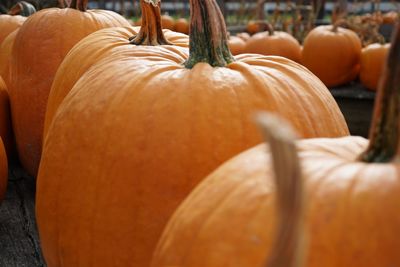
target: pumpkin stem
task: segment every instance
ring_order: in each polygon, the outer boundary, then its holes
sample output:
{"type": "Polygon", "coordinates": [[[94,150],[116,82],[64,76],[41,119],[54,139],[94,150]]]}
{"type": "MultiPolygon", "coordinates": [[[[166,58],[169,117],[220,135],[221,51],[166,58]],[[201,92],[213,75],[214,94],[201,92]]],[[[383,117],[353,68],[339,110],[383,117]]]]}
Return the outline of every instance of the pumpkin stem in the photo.
{"type": "Polygon", "coordinates": [[[140,0],[141,7],[142,13],[142,23],[141,28],[138,34],[130,38],[131,44],[140,45],[156,46],[159,45],[167,45],[171,44],[165,37],[162,30],[161,16],[160,5],[160,0],[140,0]]]}
{"type": "Polygon", "coordinates": [[[19,15],[27,17],[35,13],[36,11],[35,7],[31,4],[27,2],[23,1],[20,1],[9,10],[8,14],[11,15],[19,15]]]}
{"type": "Polygon", "coordinates": [[[71,8],[79,10],[83,12],[85,12],[87,9],[88,0],[72,0],[69,6],[69,8],[71,8]]]}
{"type": "Polygon", "coordinates": [[[375,102],[374,113],[373,119],[370,131],[370,141],[368,149],[361,155],[361,161],[368,162],[382,163],[391,161],[396,157],[400,156],[399,146],[400,144],[399,140],[400,114],[400,24],[396,25],[392,38],[391,46],[383,73],[381,77],[375,102]]]}
{"type": "Polygon", "coordinates": [[[337,32],[338,28],[341,26],[346,26],[347,24],[346,20],[342,18],[338,19],[333,25],[332,30],[333,32],[337,32]]]}
{"type": "Polygon", "coordinates": [[[278,228],[273,247],[265,266],[270,267],[297,267],[303,265],[305,255],[304,246],[305,242],[304,227],[304,210],[303,185],[300,164],[295,144],[296,135],[293,129],[290,125],[274,115],[264,114],[258,115],[258,121],[264,136],[268,141],[272,157],[275,176],[278,210],[278,228]]]}
{"type": "Polygon", "coordinates": [[[214,67],[223,67],[235,60],[230,51],[228,45],[228,37],[225,22],[219,7],[215,0],[190,0],[190,7],[191,16],[190,29],[190,37],[189,48],[190,54],[189,59],[185,62],[185,67],[189,69],[193,68],[197,63],[204,62],[209,64],[214,67]]]}

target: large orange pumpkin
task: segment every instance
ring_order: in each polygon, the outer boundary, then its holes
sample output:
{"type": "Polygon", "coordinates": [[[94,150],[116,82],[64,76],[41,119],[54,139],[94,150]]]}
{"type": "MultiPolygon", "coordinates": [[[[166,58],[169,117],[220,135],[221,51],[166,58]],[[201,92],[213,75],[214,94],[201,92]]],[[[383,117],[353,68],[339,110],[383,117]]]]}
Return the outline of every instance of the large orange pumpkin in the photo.
{"type": "Polygon", "coordinates": [[[10,15],[0,15],[0,30],[1,28],[0,35],[0,45],[9,34],[20,27],[24,23],[27,18],[19,15],[14,16],[10,15]]]}
{"type": "MultiPolygon", "coordinates": [[[[387,70],[375,108],[374,122],[371,133],[371,142],[361,137],[349,137],[330,139],[313,139],[298,141],[296,145],[301,163],[307,195],[304,201],[308,204],[305,223],[309,233],[309,254],[305,266],[314,267],[361,266],[366,267],[389,266],[400,266],[400,240],[396,237],[400,235],[400,165],[399,160],[400,86],[400,29],[390,54],[387,70]]],[[[271,157],[265,145],[259,145],[239,155],[225,163],[204,180],[190,195],[177,210],[167,226],[154,254],[153,266],[211,267],[218,266],[261,266],[271,245],[271,226],[275,216],[272,195],[274,190],[270,165],[271,157]]],[[[285,126],[281,123],[280,128],[285,126]]]]}
{"type": "Polygon", "coordinates": [[[357,34],[350,30],[335,26],[329,25],[325,26],[319,26],[310,31],[304,41],[302,53],[302,64],[310,70],[324,82],[326,86],[335,86],[347,83],[353,80],[357,77],[360,68],[361,42],[357,34]]]}
{"type": "Polygon", "coordinates": [[[114,12],[99,10],[85,11],[87,0],[72,1],[71,8],[62,9],[56,8],[44,9],[30,16],[18,32],[13,46],[10,67],[10,94],[13,124],[19,156],[22,164],[31,175],[36,176],[41,154],[43,125],[47,100],[53,79],[58,67],[69,50],[80,40],[91,33],[100,29],[115,26],[129,26],[128,22],[121,16],[114,12]]]}
{"type": "Polygon", "coordinates": [[[4,149],[2,140],[0,137],[0,204],[3,199],[6,191],[8,175],[8,166],[6,154],[5,149],[4,149]]]}
{"type": "Polygon", "coordinates": [[[297,62],[300,62],[301,56],[301,48],[299,43],[293,36],[288,33],[280,31],[274,31],[271,25],[268,25],[268,31],[256,33],[247,40],[245,50],[246,53],[253,53],[265,55],[271,55],[282,56],[288,58],[297,62]]]}
{"type": "Polygon", "coordinates": [[[11,123],[10,108],[8,91],[6,86],[1,76],[0,77],[0,136],[2,140],[9,159],[15,158],[15,146],[11,123]]]}
{"type": "Polygon", "coordinates": [[[378,83],[382,73],[384,65],[390,45],[388,44],[383,45],[375,43],[376,44],[371,44],[362,49],[361,57],[360,80],[364,86],[371,90],[376,90],[378,86],[378,83]]]}
{"type": "Polygon", "coordinates": [[[10,84],[9,83],[10,72],[9,67],[11,59],[11,53],[15,38],[19,29],[16,29],[16,30],[9,34],[0,45],[0,75],[3,79],[6,84],[10,84]]]}
{"type": "Polygon", "coordinates": [[[189,40],[187,35],[182,34],[167,30],[161,30],[160,19],[160,8],[152,6],[151,4],[141,0],[142,13],[145,24],[140,29],[131,27],[103,29],[94,33],[80,41],[70,52],[65,58],[57,71],[48,99],[43,135],[45,137],[49,127],[58,108],[64,98],[83,74],[92,66],[102,59],[120,50],[132,50],[134,44],[151,46],[162,45],[169,43],[177,46],[184,47],[188,47],[189,40]],[[132,36],[136,36],[136,40],[128,41],[132,36]]]}
{"type": "Polygon", "coordinates": [[[129,50],[117,51],[91,67],[78,81],[59,107],[45,139],[37,186],[36,212],[43,253],[49,266],[112,266],[116,261],[122,266],[149,266],[153,250],[162,231],[172,212],[202,178],[228,158],[261,141],[259,133],[248,119],[255,110],[261,109],[274,111],[289,119],[304,137],[323,136],[343,136],[349,133],[341,112],[326,87],[310,72],[299,64],[281,57],[267,57],[259,55],[243,55],[233,59],[227,45],[227,34],[222,15],[215,0],[192,0],[191,6],[190,56],[187,60],[176,46],[142,46],[129,50]]]}

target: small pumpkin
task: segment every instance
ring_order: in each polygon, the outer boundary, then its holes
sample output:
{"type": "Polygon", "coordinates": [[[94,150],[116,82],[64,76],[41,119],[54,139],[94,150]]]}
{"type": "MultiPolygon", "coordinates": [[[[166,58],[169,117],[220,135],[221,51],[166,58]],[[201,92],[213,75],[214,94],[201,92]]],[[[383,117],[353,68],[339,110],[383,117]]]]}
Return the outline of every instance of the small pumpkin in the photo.
{"type": "Polygon", "coordinates": [[[10,160],[16,156],[15,149],[14,137],[11,124],[10,108],[9,97],[6,85],[0,75],[0,136],[3,142],[2,146],[4,145],[7,155],[10,160]]]}
{"type": "Polygon", "coordinates": [[[378,86],[379,80],[382,74],[384,65],[390,46],[390,44],[381,44],[375,43],[369,45],[362,49],[361,57],[360,80],[364,86],[371,90],[376,90],[378,86]]]}
{"type": "Polygon", "coordinates": [[[175,22],[174,18],[166,14],[165,14],[161,16],[162,25],[163,29],[165,29],[174,30],[175,26],[175,22]]]}
{"type": "Polygon", "coordinates": [[[361,52],[361,42],[357,34],[350,30],[340,27],[337,25],[318,26],[309,32],[304,41],[302,53],[302,64],[310,70],[323,81],[326,86],[330,87],[345,84],[355,79],[359,73],[361,52]]]}
{"type": "Polygon", "coordinates": [[[9,86],[10,78],[10,68],[9,70],[11,59],[11,53],[12,49],[18,30],[17,28],[16,30],[9,34],[0,45],[0,75],[3,79],[7,86],[8,84],[9,86]]]}
{"type": "MultiPolygon", "coordinates": [[[[314,267],[361,266],[365,267],[388,266],[400,266],[400,239],[394,237],[400,236],[400,165],[399,161],[400,89],[400,26],[392,43],[392,47],[376,103],[370,141],[360,137],[352,137],[299,140],[296,144],[305,186],[307,208],[305,216],[305,227],[309,233],[309,252],[305,266],[314,267]]],[[[272,184],[273,173],[270,167],[271,155],[266,145],[259,145],[241,154],[226,162],[205,179],[189,196],[177,210],[167,225],[154,253],[153,266],[196,266],[238,266],[245,267],[262,266],[266,256],[266,251],[271,251],[272,228],[275,215],[273,197],[274,188],[272,184]]],[[[277,125],[279,135],[284,135],[285,124],[282,122],[277,125]]],[[[271,150],[276,145],[272,139],[271,150]]],[[[285,157],[284,151],[280,156],[285,157]]]]}
{"type": "Polygon", "coordinates": [[[242,39],[238,37],[234,36],[230,36],[228,41],[228,45],[232,55],[238,55],[244,53],[246,45],[246,42],[242,39]]]}
{"type": "Polygon", "coordinates": [[[242,32],[235,35],[240,38],[244,41],[248,41],[246,40],[250,39],[250,35],[246,32],[242,32]]]}
{"type": "Polygon", "coordinates": [[[395,11],[390,11],[388,12],[383,14],[382,17],[382,23],[385,24],[390,24],[394,25],[399,19],[399,13],[395,11]]]}
{"type": "Polygon", "coordinates": [[[83,74],[59,106],[45,138],[37,185],[36,212],[40,237],[44,255],[49,266],[112,266],[116,261],[122,265],[149,266],[153,251],[166,223],[178,205],[205,175],[232,156],[260,142],[261,136],[248,118],[256,109],[273,110],[291,121],[304,137],[348,135],[347,125],[337,105],[327,88],[310,72],[302,66],[286,58],[244,54],[234,58],[228,49],[226,27],[221,13],[215,0],[191,0],[191,27],[188,58],[182,53],[182,49],[175,46],[142,46],[115,52],[99,61],[83,74]],[[84,193],[84,198],[76,198],[84,193]]]}
{"type": "Polygon", "coordinates": [[[288,58],[297,62],[300,62],[301,56],[301,48],[299,43],[293,36],[288,33],[280,31],[274,31],[273,27],[269,24],[266,24],[268,30],[264,32],[260,32],[255,34],[248,39],[246,43],[245,52],[248,53],[253,53],[265,55],[271,55],[282,56],[288,58]]]}
{"type": "Polygon", "coordinates": [[[0,140],[0,204],[4,197],[6,192],[8,175],[8,166],[6,153],[3,144],[1,137],[0,140]]]}
{"type": "Polygon", "coordinates": [[[176,20],[175,25],[175,31],[178,32],[186,34],[189,34],[189,22],[184,18],[180,18],[176,20]]]}
{"type": "Polygon", "coordinates": [[[260,22],[258,21],[251,21],[253,20],[249,21],[246,27],[246,31],[251,35],[252,35],[260,31],[261,31],[260,22]]]}
{"type": "Polygon", "coordinates": [[[44,9],[32,15],[21,27],[16,35],[11,57],[9,90],[11,103],[13,124],[19,156],[22,164],[30,175],[36,176],[41,154],[43,125],[47,100],[53,79],[58,67],[69,50],[80,40],[91,33],[100,29],[115,26],[129,26],[128,22],[123,17],[112,11],[98,10],[86,11],[87,0],[73,0],[69,8],[60,9],[56,8],[44,9]]]}

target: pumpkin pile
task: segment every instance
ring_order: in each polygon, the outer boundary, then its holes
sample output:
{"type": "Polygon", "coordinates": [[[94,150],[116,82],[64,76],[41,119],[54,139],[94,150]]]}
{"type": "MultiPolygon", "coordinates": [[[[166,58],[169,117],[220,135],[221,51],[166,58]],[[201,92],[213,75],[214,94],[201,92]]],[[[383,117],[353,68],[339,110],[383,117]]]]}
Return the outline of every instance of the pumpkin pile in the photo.
{"type": "MultiPolygon", "coordinates": [[[[161,16],[161,20],[162,28],[172,30],[180,33],[187,34],[189,33],[189,23],[187,19],[185,18],[179,18],[175,20],[175,19],[167,14],[165,14],[161,16]]],[[[142,24],[142,18],[141,18],[135,22],[134,25],[137,26],[141,26],[142,24]]]]}

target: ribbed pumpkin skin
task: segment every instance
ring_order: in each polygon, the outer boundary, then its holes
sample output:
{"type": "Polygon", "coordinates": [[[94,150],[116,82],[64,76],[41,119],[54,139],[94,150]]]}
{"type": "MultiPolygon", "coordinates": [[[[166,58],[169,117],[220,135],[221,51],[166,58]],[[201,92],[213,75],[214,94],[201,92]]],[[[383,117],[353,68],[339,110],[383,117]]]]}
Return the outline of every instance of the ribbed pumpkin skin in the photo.
{"type": "Polygon", "coordinates": [[[184,18],[180,18],[175,21],[175,31],[186,34],[189,34],[189,27],[190,29],[189,22],[184,18]]]}
{"type": "Polygon", "coordinates": [[[8,167],[7,158],[5,150],[3,146],[3,143],[0,137],[0,204],[3,199],[6,192],[7,183],[8,175],[8,167]]]}
{"type": "Polygon", "coordinates": [[[247,53],[253,53],[265,55],[269,55],[282,56],[288,58],[297,62],[300,62],[301,56],[301,50],[299,42],[295,38],[289,34],[285,32],[275,31],[271,36],[268,31],[265,32],[256,33],[247,40],[245,51],[247,53]]]}
{"type": "Polygon", "coordinates": [[[162,15],[161,17],[163,30],[164,29],[174,30],[175,26],[175,21],[171,16],[167,15],[162,15]]]}
{"type": "Polygon", "coordinates": [[[235,36],[230,36],[228,42],[229,48],[232,54],[234,55],[238,55],[244,53],[246,45],[246,42],[240,38],[235,36]]]}
{"type": "Polygon", "coordinates": [[[121,16],[113,12],[97,10],[83,12],[68,8],[64,9],[52,8],[42,10],[32,15],[20,29],[14,43],[10,68],[11,73],[10,92],[13,124],[21,163],[31,175],[36,176],[41,153],[43,125],[47,100],[53,79],[58,67],[69,50],[80,40],[91,33],[100,29],[115,26],[129,26],[128,22],[121,16]]]}
{"type": "Polygon", "coordinates": [[[191,71],[182,66],[186,56],[176,47],[139,47],[131,51],[117,52],[95,65],[81,77],[61,104],[46,137],[37,186],[37,218],[43,252],[49,266],[92,266],[113,266],[113,262],[134,266],[149,266],[151,255],[165,224],[174,210],[200,180],[228,158],[260,142],[261,138],[250,119],[256,110],[274,110],[291,121],[304,137],[348,135],[347,125],[334,100],[323,84],[310,72],[300,65],[281,57],[265,57],[257,55],[243,55],[225,68],[212,68],[208,63],[197,63],[191,71]]]}
{"type": "Polygon", "coordinates": [[[8,35],[0,45],[0,75],[3,79],[6,84],[9,84],[10,70],[9,68],[11,59],[11,53],[12,49],[18,30],[18,29],[8,35]]]}
{"type": "Polygon", "coordinates": [[[332,31],[332,25],[326,26],[319,26],[312,30],[307,36],[304,41],[302,53],[302,64],[310,70],[323,81],[326,86],[335,86],[347,83],[353,80],[357,77],[360,68],[361,42],[357,35],[350,30],[338,27],[337,32],[332,31]]]}
{"type": "Polygon", "coordinates": [[[1,76],[0,77],[0,136],[3,141],[2,146],[4,145],[5,149],[7,152],[8,158],[12,159],[15,155],[15,146],[14,139],[11,122],[10,108],[9,97],[8,93],[7,88],[1,76]]]}
{"type": "Polygon", "coordinates": [[[362,49],[361,58],[360,79],[362,83],[366,87],[371,90],[376,90],[378,86],[379,80],[383,71],[384,64],[391,44],[380,45],[382,44],[372,44],[362,49]]]}
{"type": "MultiPolygon", "coordinates": [[[[46,112],[43,135],[45,137],[49,127],[58,108],[64,98],[83,74],[92,66],[99,61],[117,51],[133,49],[133,45],[129,43],[129,38],[139,33],[140,27],[120,27],[100,30],[86,37],[77,44],[64,59],[57,72],[49,94],[46,112]]],[[[168,30],[163,30],[165,38],[175,45],[182,47],[188,47],[188,36],[168,30]]]]}
{"type": "Polygon", "coordinates": [[[14,16],[8,15],[0,15],[0,45],[9,34],[20,27],[25,21],[28,18],[18,15],[14,16]]]}
{"type": "MultiPolygon", "coordinates": [[[[308,254],[305,266],[312,267],[363,266],[363,267],[400,266],[400,240],[394,237],[400,235],[400,215],[398,211],[400,204],[400,164],[372,164],[358,163],[356,159],[367,147],[367,140],[359,137],[346,137],[337,139],[315,139],[305,140],[297,142],[308,194],[306,200],[308,211],[306,217],[309,241],[308,254]]],[[[275,211],[275,205],[272,195],[274,191],[271,159],[265,145],[260,145],[245,152],[226,162],[203,181],[189,196],[177,210],[169,222],[155,252],[152,267],[196,267],[200,266],[215,267],[229,266],[234,267],[247,267],[262,266],[271,246],[275,211]]]]}

